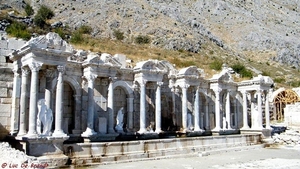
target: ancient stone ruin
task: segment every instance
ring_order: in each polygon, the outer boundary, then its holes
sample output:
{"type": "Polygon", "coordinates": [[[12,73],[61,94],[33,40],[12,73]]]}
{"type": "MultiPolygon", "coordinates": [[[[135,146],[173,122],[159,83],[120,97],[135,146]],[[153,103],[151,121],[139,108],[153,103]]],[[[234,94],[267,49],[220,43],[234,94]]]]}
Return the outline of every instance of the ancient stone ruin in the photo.
{"type": "Polygon", "coordinates": [[[109,154],[127,154],[126,158],[135,153],[139,153],[163,151],[176,153],[180,141],[174,140],[167,142],[162,140],[138,142],[134,140],[173,138],[185,137],[186,141],[193,141],[179,146],[180,150],[193,145],[193,152],[196,148],[203,150],[203,140],[200,144],[200,138],[190,136],[202,136],[223,135],[220,140],[227,140],[226,142],[214,140],[207,141],[216,145],[220,143],[233,145],[259,142],[260,135],[231,135],[243,133],[260,133],[270,129],[270,96],[272,92],[273,82],[271,78],[260,75],[250,80],[235,82],[232,77],[232,70],[225,65],[220,73],[215,75],[211,79],[206,79],[203,70],[194,66],[178,69],[168,61],[154,60],[148,60],[137,63],[133,69],[126,61],[126,56],[120,54],[94,53],[75,49],[53,32],[46,35],[33,38],[20,48],[10,54],[9,59],[13,61],[13,70],[14,74],[12,95],[11,126],[11,137],[20,143],[26,153],[31,156],[41,157],[50,156],[52,161],[56,161],[55,165],[64,165],[68,158],[82,158],[103,157],[109,154]],[[151,144],[159,144],[158,148],[151,149],[151,144]],[[123,147],[121,151],[117,151],[118,147],[123,147]],[[114,142],[119,140],[128,142],[114,142]],[[147,151],[143,149],[147,146],[147,151]]]}

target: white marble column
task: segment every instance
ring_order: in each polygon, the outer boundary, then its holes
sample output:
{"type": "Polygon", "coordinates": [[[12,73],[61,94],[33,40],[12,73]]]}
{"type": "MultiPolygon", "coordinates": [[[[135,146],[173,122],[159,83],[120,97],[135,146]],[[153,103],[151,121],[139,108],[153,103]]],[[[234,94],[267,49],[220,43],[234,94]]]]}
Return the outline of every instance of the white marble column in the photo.
{"type": "Polygon", "coordinates": [[[58,67],[57,65],[58,75],[56,89],[56,96],[55,113],[55,129],[53,135],[55,137],[63,137],[68,135],[66,134],[65,134],[62,127],[63,121],[63,112],[64,107],[63,103],[64,95],[63,97],[64,92],[63,85],[63,74],[65,70],[65,67],[60,65],[58,67]]]}
{"type": "Polygon", "coordinates": [[[187,102],[187,90],[189,86],[188,84],[185,84],[180,86],[182,90],[182,126],[183,132],[186,132],[187,130],[187,115],[188,111],[187,102]]]}
{"type": "Polygon", "coordinates": [[[39,71],[42,65],[42,63],[32,62],[34,63],[29,64],[29,66],[31,70],[31,79],[30,94],[30,98],[29,117],[29,129],[27,134],[26,137],[37,137],[37,111],[38,91],[38,79],[39,71]]]}
{"type": "Polygon", "coordinates": [[[19,108],[20,94],[21,84],[20,71],[16,64],[15,67],[13,70],[14,74],[13,85],[12,99],[11,110],[11,129],[10,134],[13,135],[17,133],[18,133],[19,127],[19,114],[20,106],[19,108]]]}
{"type": "Polygon", "coordinates": [[[258,113],[257,120],[258,124],[257,122],[258,129],[262,129],[263,128],[262,125],[263,121],[262,120],[262,90],[258,90],[257,93],[257,99],[258,113]]]}
{"type": "MultiPolygon", "coordinates": [[[[226,104],[225,102],[226,106],[226,115],[227,129],[232,129],[231,126],[231,117],[230,102],[230,92],[228,89],[226,97],[226,104]]],[[[223,126],[224,129],[226,126],[223,126]]]]}
{"type": "Polygon", "coordinates": [[[211,131],[219,131],[221,129],[220,122],[220,95],[221,89],[215,89],[212,91],[214,91],[216,99],[215,100],[215,128],[211,131]]]}
{"type": "Polygon", "coordinates": [[[155,131],[156,133],[160,133],[162,132],[161,127],[161,87],[163,84],[163,82],[157,82],[156,96],[155,99],[155,124],[156,128],[155,131]]]}
{"type": "Polygon", "coordinates": [[[194,107],[194,116],[195,116],[194,120],[195,128],[194,126],[194,131],[202,131],[199,124],[200,122],[200,118],[199,103],[200,99],[199,98],[199,85],[198,87],[197,85],[195,94],[194,107]]]}
{"type": "Polygon", "coordinates": [[[131,130],[133,129],[133,104],[134,98],[127,98],[127,119],[128,129],[131,130]]]}
{"type": "Polygon", "coordinates": [[[94,130],[94,97],[94,82],[97,77],[98,76],[93,74],[89,74],[85,76],[88,81],[88,109],[87,126],[86,131],[81,134],[82,137],[88,137],[97,134],[94,130]]]}
{"type": "Polygon", "coordinates": [[[30,72],[31,71],[27,68],[22,68],[22,73],[21,86],[21,90],[20,107],[20,114],[19,129],[18,136],[21,136],[26,134],[27,133],[26,128],[28,124],[28,122],[26,120],[26,113],[28,113],[27,109],[28,107],[28,92],[27,88],[28,82],[28,76],[30,72]]]}
{"type": "Polygon", "coordinates": [[[108,105],[107,109],[108,113],[108,133],[115,133],[114,126],[114,98],[113,85],[114,81],[113,77],[111,78],[109,78],[108,94],[107,105],[108,105]]]}
{"type": "Polygon", "coordinates": [[[269,91],[267,91],[265,99],[265,115],[266,125],[266,129],[271,129],[270,124],[270,116],[269,105],[270,107],[269,100],[270,95],[269,97],[270,94],[269,91]]]}
{"type": "Polygon", "coordinates": [[[249,129],[248,120],[247,105],[247,92],[248,91],[245,90],[241,91],[243,98],[243,128],[242,126],[241,130],[247,130],[249,129]]]}
{"type": "Polygon", "coordinates": [[[146,132],[147,131],[146,128],[146,85],[147,81],[146,80],[142,80],[138,83],[140,83],[140,128],[138,132],[139,133],[141,134],[146,132]]]}

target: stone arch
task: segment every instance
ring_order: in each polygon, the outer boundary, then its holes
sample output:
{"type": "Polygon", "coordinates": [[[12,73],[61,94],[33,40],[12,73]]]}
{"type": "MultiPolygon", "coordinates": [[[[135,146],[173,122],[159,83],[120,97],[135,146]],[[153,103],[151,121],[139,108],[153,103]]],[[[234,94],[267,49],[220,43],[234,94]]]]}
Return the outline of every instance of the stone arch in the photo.
{"type": "Polygon", "coordinates": [[[284,108],[285,108],[287,104],[293,104],[297,102],[300,102],[300,98],[298,94],[294,91],[290,89],[287,89],[281,88],[279,89],[273,93],[272,98],[273,103],[274,107],[273,116],[273,120],[283,120],[284,118],[284,108]]]}
{"type": "Polygon", "coordinates": [[[68,76],[64,76],[64,82],[68,82],[75,92],[75,95],[81,95],[82,93],[81,94],[82,89],[80,83],[76,80],[73,78],[68,76]]]}
{"type": "Polygon", "coordinates": [[[133,89],[132,89],[130,84],[128,82],[122,81],[116,81],[115,83],[114,81],[113,88],[114,90],[116,87],[120,87],[124,89],[125,89],[125,91],[129,98],[133,98],[133,89]]]}

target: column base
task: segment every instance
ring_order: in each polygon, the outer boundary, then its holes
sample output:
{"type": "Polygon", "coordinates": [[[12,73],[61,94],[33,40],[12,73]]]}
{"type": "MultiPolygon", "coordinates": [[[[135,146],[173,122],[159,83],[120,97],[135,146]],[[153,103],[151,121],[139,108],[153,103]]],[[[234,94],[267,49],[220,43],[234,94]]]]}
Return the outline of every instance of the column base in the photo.
{"type": "Polygon", "coordinates": [[[54,137],[67,137],[68,135],[62,131],[57,131],[55,130],[52,135],[54,137]]]}
{"type": "Polygon", "coordinates": [[[81,134],[82,137],[90,137],[97,134],[98,133],[93,130],[94,129],[87,128],[86,131],[81,134]]]}
{"type": "Polygon", "coordinates": [[[144,129],[140,129],[138,132],[139,134],[143,134],[148,132],[145,128],[144,129]]]}
{"type": "Polygon", "coordinates": [[[243,126],[243,127],[239,129],[241,130],[250,130],[250,127],[248,126],[243,126]]]}
{"type": "Polygon", "coordinates": [[[160,134],[158,133],[163,133],[164,131],[160,129],[156,129],[155,132],[155,133],[160,134]]]}

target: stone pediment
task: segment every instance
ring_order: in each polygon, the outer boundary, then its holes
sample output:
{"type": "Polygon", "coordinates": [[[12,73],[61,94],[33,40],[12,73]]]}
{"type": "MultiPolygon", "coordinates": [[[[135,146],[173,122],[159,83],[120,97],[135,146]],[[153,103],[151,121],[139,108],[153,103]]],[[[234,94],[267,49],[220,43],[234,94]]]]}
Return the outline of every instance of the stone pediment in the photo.
{"type": "Polygon", "coordinates": [[[191,78],[198,79],[200,76],[201,78],[201,76],[200,72],[196,66],[189,66],[191,67],[184,68],[179,71],[177,75],[177,78],[191,78]]]}
{"type": "Polygon", "coordinates": [[[28,47],[35,48],[46,49],[55,50],[63,52],[72,52],[73,50],[72,46],[70,45],[60,37],[57,33],[51,32],[46,35],[40,36],[36,38],[33,38],[26,43],[25,46],[30,46],[28,47]]]}
{"type": "Polygon", "coordinates": [[[136,72],[153,73],[165,73],[167,72],[167,68],[163,65],[159,62],[161,61],[155,60],[148,60],[146,61],[140,62],[134,67],[134,71],[136,72]]]}
{"type": "Polygon", "coordinates": [[[218,74],[214,75],[210,80],[210,82],[214,83],[215,82],[231,83],[233,83],[234,82],[232,76],[231,77],[232,71],[233,70],[225,65],[223,65],[222,71],[218,74]]]}
{"type": "Polygon", "coordinates": [[[100,55],[96,53],[89,53],[86,60],[84,61],[84,65],[98,65],[114,67],[121,67],[122,65],[117,59],[113,58],[110,54],[104,53],[100,55]]]}

